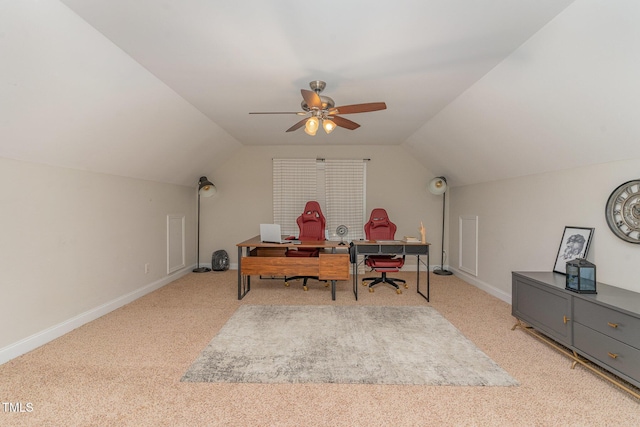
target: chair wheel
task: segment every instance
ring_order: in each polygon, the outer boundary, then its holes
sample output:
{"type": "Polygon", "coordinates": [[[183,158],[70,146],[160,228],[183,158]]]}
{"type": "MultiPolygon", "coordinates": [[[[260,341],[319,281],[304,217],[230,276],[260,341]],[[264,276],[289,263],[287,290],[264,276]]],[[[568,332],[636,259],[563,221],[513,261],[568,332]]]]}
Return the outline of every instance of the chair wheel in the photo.
{"type": "Polygon", "coordinates": [[[329,287],[329,283],[325,283],[325,287],[329,287]]]}
{"type": "Polygon", "coordinates": [[[287,282],[285,282],[284,285],[285,287],[289,287],[291,285],[287,282]]]}
{"type": "Polygon", "coordinates": [[[402,291],[399,289],[397,289],[396,292],[398,294],[402,294],[402,291]]]}
{"type": "Polygon", "coordinates": [[[372,293],[374,293],[374,289],[373,288],[369,288],[369,292],[372,293]]]}
{"type": "Polygon", "coordinates": [[[362,286],[367,286],[367,284],[363,279],[362,284],[362,286]]]}
{"type": "Polygon", "coordinates": [[[406,284],[404,284],[404,288],[407,289],[410,287],[406,284]]]}

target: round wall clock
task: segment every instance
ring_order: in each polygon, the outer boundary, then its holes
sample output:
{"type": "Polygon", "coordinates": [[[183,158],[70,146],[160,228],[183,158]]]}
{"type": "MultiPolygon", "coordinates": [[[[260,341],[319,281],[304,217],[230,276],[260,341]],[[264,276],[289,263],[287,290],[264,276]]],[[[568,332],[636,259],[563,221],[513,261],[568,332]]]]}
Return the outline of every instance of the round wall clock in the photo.
{"type": "Polygon", "coordinates": [[[640,244],[640,179],[626,182],[617,187],[610,195],[605,208],[605,214],[608,225],[615,235],[623,240],[631,243],[640,244]]]}

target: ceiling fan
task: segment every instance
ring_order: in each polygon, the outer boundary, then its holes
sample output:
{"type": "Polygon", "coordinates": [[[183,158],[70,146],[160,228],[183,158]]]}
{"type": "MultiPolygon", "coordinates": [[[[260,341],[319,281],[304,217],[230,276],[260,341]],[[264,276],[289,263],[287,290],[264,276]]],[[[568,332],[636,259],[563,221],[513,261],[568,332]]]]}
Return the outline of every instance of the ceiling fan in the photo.
{"type": "Polygon", "coordinates": [[[252,112],[248,114],[287,114],[308,115],[310,116],[298,122],[288,129],[286,132],[292,132],[304,126],[307,134],[314,136],[321,124],[327,134],[331,133],[334,129],[338,126],[351,130],[357,129],[360,125],[350,120],[344,118],[339,115],[377,111],[386,109],[386,104],[383,102],[378,102],[348,105],[336,107],[333,99],[327,96],[320,95],[327,84],[323,81],[317,80],[309,83],[311,90],[300,89],[303,99],[301,106],[303,112],[252,112]]]}

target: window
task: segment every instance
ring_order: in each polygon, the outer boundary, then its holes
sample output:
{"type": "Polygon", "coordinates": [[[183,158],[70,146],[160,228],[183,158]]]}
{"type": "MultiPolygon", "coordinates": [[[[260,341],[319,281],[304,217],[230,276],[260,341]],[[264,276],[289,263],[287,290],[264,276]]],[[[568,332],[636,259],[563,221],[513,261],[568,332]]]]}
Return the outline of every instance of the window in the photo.
{"type": "Polygon", "coordinates": [[[327,227],[332,238],[338,225],[345,225],[349,228],[348,239],[353,240],[364,238],[365,199],[366,163],[362,160],[325,160],[325,190],[327,227]]]}
{"type": "Polygon", "coordinates": [[[296,220],[304,208],[306,202],[310,200],[316,200],[317,188],[317,172],[316,159],[273,159],[273,213],[274,223],[281,225],[281,230],[284,235],[297,235],[298,231],[296,220]]]}
{"type": "Polygon", "coordinates": [[[287,159],[286,159],[273,159],[273,193],[274,223],[280,224],[284,235],[297,235],[299,231],[295,220],[302,212],[307,201],[314,200],[319,202],[327,221],[328,238],[332,240],[340,240],[334,233],[338,225],[346,225],[349,229],[348,240],[364,238],[366,164],[364,160],[287,159]]]}

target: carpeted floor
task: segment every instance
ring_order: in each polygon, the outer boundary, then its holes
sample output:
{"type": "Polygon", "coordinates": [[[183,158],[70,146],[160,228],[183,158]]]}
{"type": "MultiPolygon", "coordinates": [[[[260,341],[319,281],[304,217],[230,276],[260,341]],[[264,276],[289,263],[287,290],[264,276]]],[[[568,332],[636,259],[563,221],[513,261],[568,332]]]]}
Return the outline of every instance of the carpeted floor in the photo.
{"type": "Polygon", "coordinates": [[[203,351],[181,380],[193,382],[382,384],[485,386],[509,386],[517,383],[433,308],[426,306],[324,306],[243,305],[231,318],[203,351]]]}
{"type": "Polygon", "coordinates": [[[236,270],[220,273],[190,274],[171,284],[25,355],[0,366],[0,402],[32,403],[32,412],[9,413],[0,409],[0,425],[17,426],[437,426],[640,426],[640,402],[580,366],[570,370],[571,363],[566,357],[523,332],[510,330],[515,322],[510,313],[510,305],[454,277],[432,276],[431,303],[427,302],[415,292],[415,273],[399,273],[411,286],[399,296],[391,289],[379,287],[375,293],[361,292],[359,301],[354,301],[350,282],[338,282],[336,302],[331,301],[330,291],[321,284],[311,283],[308,293],[294,285],[287,289],[277,280],[252,280],[252,291],[241,301],[237,301],[236,270]],[[431,306],[520,384],[509,387],[299,383],[295,384],[205,383],[182,382],[181,378],[201,352],[242,305],[395,306],[431,306]]]}

